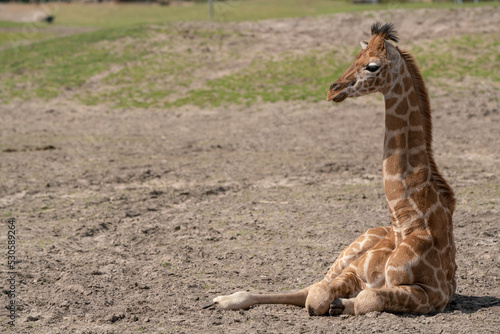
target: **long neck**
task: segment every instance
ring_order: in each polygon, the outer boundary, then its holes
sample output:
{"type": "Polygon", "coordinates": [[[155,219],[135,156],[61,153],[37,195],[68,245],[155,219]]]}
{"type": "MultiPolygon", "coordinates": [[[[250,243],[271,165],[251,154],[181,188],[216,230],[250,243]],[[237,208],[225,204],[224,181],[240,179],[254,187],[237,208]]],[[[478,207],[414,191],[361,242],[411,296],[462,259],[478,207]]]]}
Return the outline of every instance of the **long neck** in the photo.
{"type": "Polygon", "coordinates": [[[404,60],[400,64],[403,68],[398,73],[391,88],[384,92],[385,104],[386,108],[383,170],[384,186],[392,222],[395,230],[413,228],[420,224],[424,224],[424,220],[431,208],[432,203],[428,200],[427,196],[431,178],[431,173],[423,124],[420,112],[418,98],[411,75],[404,60]]]}

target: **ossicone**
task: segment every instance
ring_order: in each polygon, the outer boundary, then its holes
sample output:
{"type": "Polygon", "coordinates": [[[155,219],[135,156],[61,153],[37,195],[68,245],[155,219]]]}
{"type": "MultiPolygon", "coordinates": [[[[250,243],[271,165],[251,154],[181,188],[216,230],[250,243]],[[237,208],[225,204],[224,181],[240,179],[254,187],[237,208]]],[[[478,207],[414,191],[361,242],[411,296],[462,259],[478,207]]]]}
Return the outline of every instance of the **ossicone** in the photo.
{"type": "Polygon", "coordinates": [[[383,24],[382,22],[375,22],[371,27],[372,36],[374,35],[378,35],[380,36],[386,40],[391,40],[395,42],[399,42],[399,37],[398,37],[393,24],[391,23],[387,23],[383,24]]]}

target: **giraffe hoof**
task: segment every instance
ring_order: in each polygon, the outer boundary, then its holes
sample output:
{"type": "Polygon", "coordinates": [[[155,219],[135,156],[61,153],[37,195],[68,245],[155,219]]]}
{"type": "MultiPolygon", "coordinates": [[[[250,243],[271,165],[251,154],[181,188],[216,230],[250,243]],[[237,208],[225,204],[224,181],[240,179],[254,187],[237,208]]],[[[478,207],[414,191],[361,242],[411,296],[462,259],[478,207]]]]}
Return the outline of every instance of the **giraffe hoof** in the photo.
{"type": "Polygon", "coordinates": [[[332,316],[337,316],[342,314],[345,308],[342,302],[339,298],[336,298],[330,305],[329,311],[329,315],[332,316]]]}
{"type": "Polygon", "coordinates": [[[217,303],[213,301],[213,300],[211,301],[210,301],[206,303],[202,306],[202,309],[205,309],[210,308],[210,307],[215,305],[217,303]]]}

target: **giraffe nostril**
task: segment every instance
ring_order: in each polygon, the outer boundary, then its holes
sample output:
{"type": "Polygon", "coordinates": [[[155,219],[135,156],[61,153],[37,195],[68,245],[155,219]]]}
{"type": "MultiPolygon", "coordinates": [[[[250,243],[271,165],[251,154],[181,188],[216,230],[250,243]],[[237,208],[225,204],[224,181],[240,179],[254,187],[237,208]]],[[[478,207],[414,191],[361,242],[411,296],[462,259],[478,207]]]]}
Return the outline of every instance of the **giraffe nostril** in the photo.
{"type": "Polygon", "coordinates": [[[334,83],[330,86],[330,90],[334,90],[333,91],[337,90],[340,86],[340,84],[338,83],[334,83]]]}

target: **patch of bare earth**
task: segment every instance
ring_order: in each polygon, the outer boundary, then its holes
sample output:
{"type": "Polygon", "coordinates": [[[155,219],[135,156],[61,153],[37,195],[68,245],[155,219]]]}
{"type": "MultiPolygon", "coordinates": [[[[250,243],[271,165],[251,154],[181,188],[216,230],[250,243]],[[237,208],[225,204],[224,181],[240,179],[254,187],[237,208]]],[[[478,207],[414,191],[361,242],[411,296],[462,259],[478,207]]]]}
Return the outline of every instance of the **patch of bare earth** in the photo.
{"type": "MultiPolygon", "coordinates": [[[[442,314],[423,316],[377,313],[354,317],[309,317],[304,309],[281,305],[258,306],[246,311],[200,310],[201,305],[214,296],[244,289],[265,292],[296,290],[320,280],[340,251],[367,228],[389,224],[382,183],[383,102],[375,97],[365,97],[334,105],[323,101],[315,103],[295,102],[212,108],[185,107],[167,110],[111,109],[101,106],[87,107],[62,99],[50,102],[24,101],[0,106],[0,212],[4,221],[10,216],[17,219],[18,275],[17,288],[19,310],[15,328],[7,326],[7,308],[0,308],[0,328],[10,333],[215,332],[390,333],[493,333],[500,328],[500,253],[499,249],[500,161],[500,110],[496,91],[474,86],[460,96],[439,95],[432,100],[434,125],[434,148],[437,164],[457,194],[457,208],[454,218],[457,249],[457,296],[442,314]]],[[[481,9],[458,11],[401,12],[394,17],[404,44],[417,38],[431,38],[493,30],[488,17],[498,15],[481,9]],[[417,15],[427,22],[418,25],[417,15]],[[471,17],[478,22],[462,22],[471,17]],[[449,30],[434,31],[434,26],[449,30]]],[[[303,22],[337,22],[357,15],[346,15],[234,24],[254,30],[255,49],[279,51],[264,37],[278,36],[275,41],[289,38],[279,24],[288,24],[288,35],[308,28],[303,22]]],[[[289,42],[296,49],[307,49],[315,43],[356,43],[363,37],[350,34],[352,27],[334,23],[340,28],[329,32],[350,39],[329,41],[326,34],[303,38],[303,43],[289,42]]],[[[7,233],[5,222],[0,229],[0,243],[5,244],[7,233]]],[[[359,17],[364,32],[374,19],[359,17]]],[[[1,293],[0,304],[5,307],[10,299],[1,293]]],[[[1,277],[0,290],[7,290],[7,281],[1,277]]]]}

